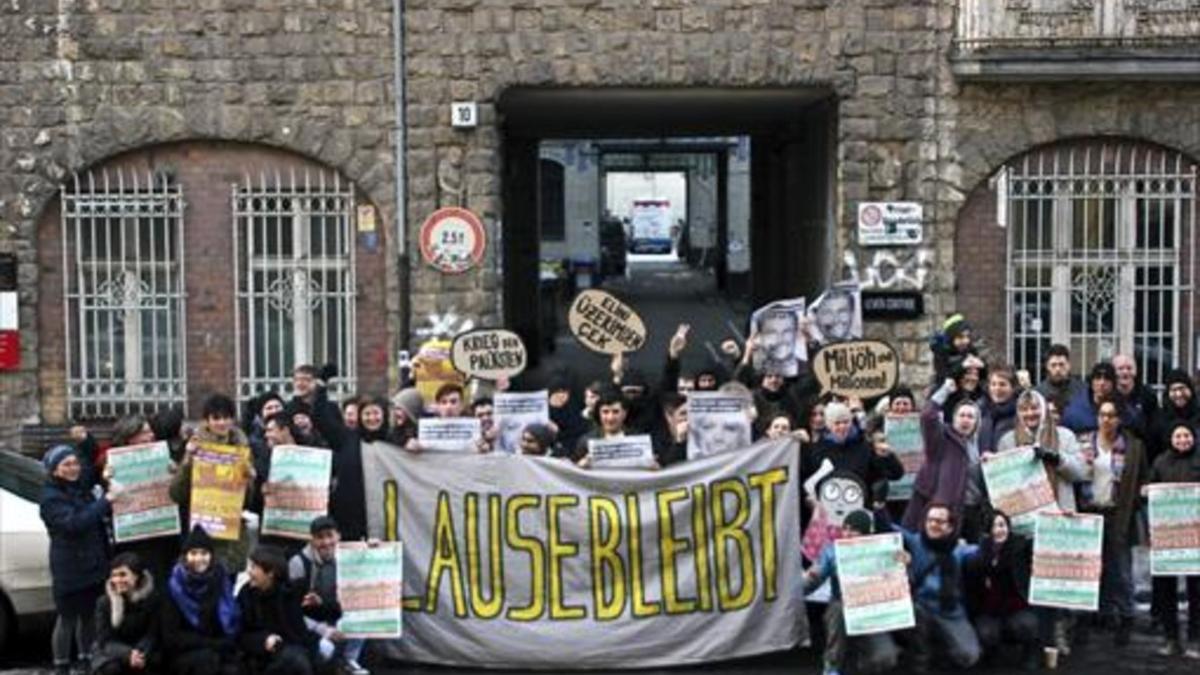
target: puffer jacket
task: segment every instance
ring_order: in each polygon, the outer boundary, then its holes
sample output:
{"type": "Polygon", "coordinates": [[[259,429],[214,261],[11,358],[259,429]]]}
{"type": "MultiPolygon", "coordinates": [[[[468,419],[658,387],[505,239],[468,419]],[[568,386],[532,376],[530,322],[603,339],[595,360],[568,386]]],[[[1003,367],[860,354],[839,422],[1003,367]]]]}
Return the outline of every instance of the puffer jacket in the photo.
{"type": "Polygon", "coordinates": [[[43,486],[39,500],[41,516],[50,538],[49,554],[53,593],[57,599],[83,590],[100,587],[108,576],[109,545],[105,520],[112,507],[104,496],[97,498],[80,480],[69,482],[50,477],[43,486]]]}

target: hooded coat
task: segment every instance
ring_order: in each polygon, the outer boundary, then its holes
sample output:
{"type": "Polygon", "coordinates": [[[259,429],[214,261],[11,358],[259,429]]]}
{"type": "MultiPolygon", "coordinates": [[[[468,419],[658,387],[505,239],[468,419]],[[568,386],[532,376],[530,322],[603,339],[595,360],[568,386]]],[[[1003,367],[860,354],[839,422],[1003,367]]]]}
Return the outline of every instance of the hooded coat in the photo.
{"type": "Polygon", "coordinates": [[[968,445],[972,440],[964,437],[943,421],[943,408],[932,396],[921,414],[921,428],[924,447],[925,461],[914,480],[913,493],[904,516],[904,527],[916,531],[921,525],[926,505],[934,502],[946,504],[957,514],[961,514],[967,489],[971,464],[971,455],[968,445]]]}
{"type": "Polygon", "coordinates": [[[159,643],[159,619],[161,611],[161,599],[152,572],[142,571],[136,586],[127,596],[117,593],[110,582],[106,584],[106,594],[97,604],[95,615],[95,639],[96,651],[101,655],[106,654],[113,657],[126,656],[129,650],[136,649],[148,657],[156,653],[159,643]]]}
{"type": "Polygon", "coordinates": [[[1043,463],[1052,487],[1054,488],[1058,507],[1067,511],[1076,511],[1075,484],[1086,479],[1086,469],[1081,456],[1075,434],[1062,426],[1046,427],[1050,422],[1045,397],[1036,391],[1026,391],[1020,398],[1030,398],[1036,401],[1039,407],[1039,423],[1037,428],[1032,430],[1025,428],[1018,416],[1015,420],[1016,426],[1000,438],[996,448],[998,453],[1028,445],[1034,445],[1057,454],[1058,464],[1043,459],[1043,463]]]}

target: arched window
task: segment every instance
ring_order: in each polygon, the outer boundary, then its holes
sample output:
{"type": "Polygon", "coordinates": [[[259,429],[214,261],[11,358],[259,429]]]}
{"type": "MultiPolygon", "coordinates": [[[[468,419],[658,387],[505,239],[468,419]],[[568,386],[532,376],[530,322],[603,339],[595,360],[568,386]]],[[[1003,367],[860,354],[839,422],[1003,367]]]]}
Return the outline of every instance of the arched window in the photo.
{"type": "Polygon", "coordinates": [[[558,162],[548,159],[539,159],[539,215],[542,240],[562,241],[565,237],[565,209],[564,166],[558,162]]]}
{"type": "Polygon", "coordinates": [[[1143,381],[1159,385],[1168,369],[1187,364],[1195,312],[1190,290],[1194,282],[1196,166],[1179,152],[1131,142],[1093,141],[1057,145],[1029,153],[1003,168],[1000,177],[1000,213],[1007,213],[1008,241],[1007,289],[1009,353],[1016,366],[1038,373],[1048,345],[1059,342],[1070,347],[1074,372],[1085,372],[1096,362],[1120,353],[1134,355],[1143,381]]]}

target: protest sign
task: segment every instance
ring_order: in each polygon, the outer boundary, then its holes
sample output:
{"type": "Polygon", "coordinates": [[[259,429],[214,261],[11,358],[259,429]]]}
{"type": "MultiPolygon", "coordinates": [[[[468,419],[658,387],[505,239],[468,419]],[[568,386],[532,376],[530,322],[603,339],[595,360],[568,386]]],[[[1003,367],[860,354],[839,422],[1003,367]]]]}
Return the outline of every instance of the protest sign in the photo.
{"type": "Polygon", "coordinates": [[[915,618],[906,567],[899,559],[903,546],[901,537],[897,532],[878,535],[840,539],[834,542],[838,579],[841,587],[844,621],[848,636],[865,635],[905,629],[915,626],[915,618]]]}
{"type": "Polygon", "coordinates": [[[1056,497],[1042,462],[1037,459],[1032,446],[1023,446],[1005,452],[983,455],[982,470],[990,501],[993,507],[1009,516],[1015,530],[1024,535],[1031,535],[1034,530],[1034,515],[1038,510],[1057,507],[1056,497]]]}
{"type": "Polygon", "coordinates": [[[743,395],[714,392],[689,392],[687,399],[688,421],[688,460],[731,451],[749,446],[751,442],[751,424],[750,411],[752,400],[743,395]]]}
{"type": "Polygon", "coordinates": [[[306,540],[310,537],[309,526],[313,519],[327,513],[332,461],[332,453],[329,449],[290,445],[273,447],[267,487],[264,491],[264,505],[262,527],[262,534],[306,540]]]}
{"type": "Polygon", "coordinates": [[[805,298],[797,298],[771,303],[760,308],[752,314],[751,320],[758,343],[754,355],[754,368],[761,373],[777,373],[787,377],[796,377],[799,373],[799,364],[808,360],[806,335],[801,328],[805,315],[805,298]]]}
{"type": "Polygon", "coordinates": [[[402,605],[401,600],[403,569],[403,550],[400,542],[381,543],[374,546],[359,542],[349,543],[338,543],[336,554],[337,594],[342,613],[337,625],[338,629],[349,638],[380,639],[400,637],[402,632],[402,605]]]}
{"type": "Polygon", "coordinates": [[[1088,514],[1065,514],[1053,511],[1040,511],[1035,516],[1035,534],[1033,548],[1033,564],[1028,601],[1032,605],[1087,611],[1097,611],[1099,604],[1099,590],[1102,562],[1103,516],[1088,514]]]}
{"type": "Polygon", "coordinates": [[[199,523],[213,539],[236,540],[240,537],[242,511],[249,474],[249,461],[250,451],[248,447],[205,443],[199,443],[193,455],[189,530],[199,523]]]}
{"type": "Polygon", "coordinates": [[[458,417],[454,418],[422,418],[418,420],[418,445],[424,450],[433,450],[457,452],[474,452],[481,437],[481,427],[479,419],[472,417],[458,417]]]}
{"type": "Polygon", "coordinates": [[[861,290],[857,282],[847,282],[832,285],[808,307],[809,332],[814,340],[824,345],[831,343],[862,339],[863,333],[861,290]]]}
{"type": "Polygon", "coordinates": [[[453,366],[460,372],[468,376],[492,381],[514,377],[525,370],[527,358],[526,349],[519,335],[511,331],[503,329],[478,329],[457,335],[453,341],[451,350],[453,366]]]}
{"type": "Polygon", "coordinates": [[[572,333],[583,346],[597,353],[612,355],[637,351],[645,344],[647,332],[644,322],[635,311],[607,292],[595,289],[581,291],[572,301],[568,316],[568,324],[572,333]]]}
{"type": "Polygon", "coordinates": [[[520,442],[523,431],[529,424],[545,424],[549,422],[549,413],[548,392],[544,390],[533,392],[496,392],[493,401],[493,419],[498,431],[495,444],[495,450],[511,454],[520,454],[520,442]]]}
{"type": "Polygon", "coordinates": [[[633,435],[612,438],[588,440],[588,451],[592,468],[651,468],[656,466],[650,435],[633,435]]]}
{"type": "Polygon", "coordinates": [[[113,448],[108,451],[107,462],[112,472],[111,482],[120,488],[120,498],[113,503],[113,528],[115,541],[120,543],[163,536],[178,536],[180,532],[180,519],[178,506],[169,495],[171,480],[169,447],[166,442],[160,442],[113,448]]]}
{"type": "Polygon", "coordinates": [[[794,439],[780,439],[695,462],[681,462],[659,471],[588,471],[554,458],[477,454],[405,453],[383,442],[362,448],[369,537],[404,541],[404,638],[373,643],[386,658],[460,666],[539,670],[641,668],[707,662],[787,649],[808,638],[799,550],[799,456],[794,439]]]}
{"type": "Polygon", "coordinates": [[[884,395],[894,387],[897,381],[899,358],[893,347],[885,342],[866,340],[823,345],[811,362],[814,374],[824,391],[847,397],[866,399],[884,395]]]}
{"type": "Polygon", "coordinates": [[[914,479],[925,462],[924,445],[920,423],[920,414],[887,415],[885,419],[885,434],[891,450],[904,467],[904,476],[900,479],[889,482],[888,500],[905,501],[912,497],[914,479]]]}
{"type": "Polygon", "coordinates": [[[1151,574],[1157,576],[1185,576],[1200,575],[1200,483],[1163,483],[1148,485],[1151,574]]]}

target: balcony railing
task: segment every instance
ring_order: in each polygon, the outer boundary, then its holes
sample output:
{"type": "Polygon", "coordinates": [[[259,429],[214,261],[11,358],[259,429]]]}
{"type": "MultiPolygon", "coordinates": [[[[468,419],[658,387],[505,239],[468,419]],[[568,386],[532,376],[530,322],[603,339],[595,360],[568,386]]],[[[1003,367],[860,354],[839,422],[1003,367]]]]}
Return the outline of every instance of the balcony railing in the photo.
{"type": "Polygon", "coordinates": [[[1200,0],[959,0],[955,46],[956,71],[961,75],[982,77],[1114,75],[1200,78],[1200,0]]]}

